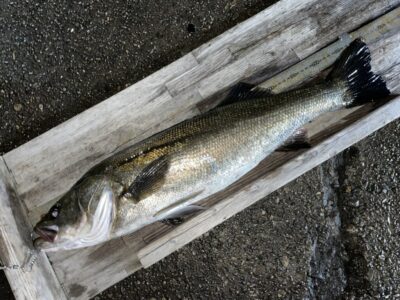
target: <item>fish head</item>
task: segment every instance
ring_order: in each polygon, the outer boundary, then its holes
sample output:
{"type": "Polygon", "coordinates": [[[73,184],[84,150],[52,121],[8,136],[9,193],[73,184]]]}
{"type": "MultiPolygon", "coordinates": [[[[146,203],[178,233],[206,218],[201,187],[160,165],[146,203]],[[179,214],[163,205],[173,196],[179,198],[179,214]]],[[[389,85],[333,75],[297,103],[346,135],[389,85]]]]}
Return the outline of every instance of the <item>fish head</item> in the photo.
{"type": "Polygon", "coordinates": [[[41,250],[48,251],[66,250],[86,247],[98,244],[107,240],[109,236],[115,216],[116,183],[103,176],[92,176],[83,179],[77,184],[58,201],[49,210],[34,227],[34,232],[39,236],[34,242],[35,247],[41,250]]]}

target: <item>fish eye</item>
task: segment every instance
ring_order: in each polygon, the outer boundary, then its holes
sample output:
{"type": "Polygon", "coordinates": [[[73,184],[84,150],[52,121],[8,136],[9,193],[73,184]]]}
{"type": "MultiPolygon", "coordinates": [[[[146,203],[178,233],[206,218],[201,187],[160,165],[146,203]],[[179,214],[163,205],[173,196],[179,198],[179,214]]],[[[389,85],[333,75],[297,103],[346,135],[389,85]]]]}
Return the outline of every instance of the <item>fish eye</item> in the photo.
{"type": "Polygon", "coordinates": [[[56,208],[51,211],[51,215],[53,218],[57,218],[59,214],[59,210],[56,208]]]}
{"type": "Polygon", "coordinates": [[[57,218],[59,216],[60,210],[60,205],[57,204],[51,208],[49,212],[50,216],[53,218],[57,218]]]}

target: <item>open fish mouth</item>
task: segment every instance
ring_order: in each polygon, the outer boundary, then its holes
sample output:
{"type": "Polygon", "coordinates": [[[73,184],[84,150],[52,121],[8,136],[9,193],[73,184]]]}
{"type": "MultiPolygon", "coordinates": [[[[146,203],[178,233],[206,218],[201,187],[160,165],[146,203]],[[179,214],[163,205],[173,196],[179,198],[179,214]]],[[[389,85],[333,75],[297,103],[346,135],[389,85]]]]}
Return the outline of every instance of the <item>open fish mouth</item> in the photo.
{"type": "Polygon", "coordinates": [[[41,239],[45,241],[53,243],[58,233],[58,227],[56,226],[37,226],[34,228],[34,232],[39,236],[38,239],[41,239]]]}

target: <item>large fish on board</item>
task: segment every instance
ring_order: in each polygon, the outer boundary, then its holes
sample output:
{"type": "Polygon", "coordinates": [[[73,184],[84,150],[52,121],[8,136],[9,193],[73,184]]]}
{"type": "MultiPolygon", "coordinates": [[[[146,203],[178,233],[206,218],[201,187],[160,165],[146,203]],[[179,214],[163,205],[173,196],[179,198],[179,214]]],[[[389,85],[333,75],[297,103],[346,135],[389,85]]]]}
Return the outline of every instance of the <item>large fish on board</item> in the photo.
{"type": "Polygon", "coordinates": [[[54,251],[62,249],[72,249],[96,245],[113,238],[133,232],[151,223],[168,220],[173,223],[186,214],[205,209],[197,204],[201,200],[229,186],[252,169],[266,157],[294,136],[301,136],[301,127],[323,113],[356,106],[390,94],[383,79],[371,71],[369,48],[360,40],[355,40],[343,53],[325,82],[313,86],[273,95],[259,89],[242,92],[237,100],[232,96],[228,99],[232,102],[179,124],[152,137],[114,156],[95,167],[81,178],[49,211],[35,227],[35,231],[39,236],[35,241],[35,246],[45,251],[54,251]]]}

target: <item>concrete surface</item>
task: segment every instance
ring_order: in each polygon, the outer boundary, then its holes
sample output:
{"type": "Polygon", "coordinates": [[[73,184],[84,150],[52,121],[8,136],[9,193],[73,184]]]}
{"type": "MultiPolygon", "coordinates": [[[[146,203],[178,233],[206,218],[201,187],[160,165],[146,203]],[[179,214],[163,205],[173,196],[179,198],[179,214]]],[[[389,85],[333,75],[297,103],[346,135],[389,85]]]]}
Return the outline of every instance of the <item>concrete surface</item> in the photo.
{"type": "MultiPolygon", "coordinates": [[[[395,122],[326,163],[301,177],[150,268],[138,272],[99,295],[94,299],[223,299],[228,298],[239,299],[333,299],[400,298],[400,205],[399,201],[400,147],[400,122],[395,122]]],[[[270,5],[273,1],[204,0],[200,1],[179,0],[163,1],[94,1],[70,2],[51,0],[44,4],[37,1],[7,1],[0,1],[0,153],[8,151],[38,135],[173,61],[185,53],[270,5]]],[[[0,299],[13,299],[3,272],[0,276],[0,299]]]]}

